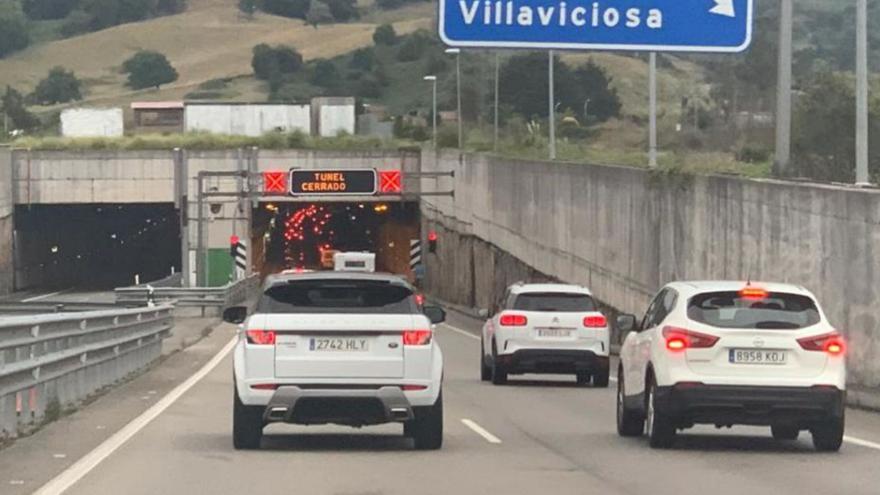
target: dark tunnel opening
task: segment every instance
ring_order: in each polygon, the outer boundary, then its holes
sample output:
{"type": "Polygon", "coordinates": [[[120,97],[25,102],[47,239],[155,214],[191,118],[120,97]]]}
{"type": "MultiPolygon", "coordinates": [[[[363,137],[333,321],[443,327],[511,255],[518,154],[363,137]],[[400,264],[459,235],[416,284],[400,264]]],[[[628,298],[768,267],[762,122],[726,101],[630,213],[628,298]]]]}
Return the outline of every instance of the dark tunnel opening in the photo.
{"type": "Polygon", "coordinates": [[[178,215],[172,204],[93,204],[89,205],[34,205],[17,207],[15,214],[16,289],[46,288],[51,289],[77,288],[102,290],[122,286],[133,285],[137,274],[141,283],[160,279],[180,270],[180,233],[178,215]]]}

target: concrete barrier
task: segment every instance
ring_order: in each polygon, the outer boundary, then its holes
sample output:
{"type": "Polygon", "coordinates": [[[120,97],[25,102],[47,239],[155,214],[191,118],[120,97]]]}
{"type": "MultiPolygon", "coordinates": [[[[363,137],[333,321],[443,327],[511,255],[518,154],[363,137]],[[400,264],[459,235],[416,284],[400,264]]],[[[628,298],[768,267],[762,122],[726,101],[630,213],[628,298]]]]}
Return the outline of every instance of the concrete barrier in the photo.
{"type": "Polygon", "coordinates": [[[455,189],[455,198],[423,197],[422,211],[428,227],[440,230],[438,255],[426,255],[428,288],[440,297],[463,305],[486,306],[498,298],[506,284],[520,279],[549,278],[588,285],[604,303],[623,311],[643,314],[652,294],[668,281],[692,279],[745,279],[789,282],[802,285],[817,294],[831,321],[850,339],[849,376],[854,386],[880,388],[880,328],[874,304],[880,294],[880,217],[880,191],[833,186],[712,176],[692,176],[621,167],[525,161],[471,154],[425,152],[422,162],[424,172],[455,170],[455,177],[422,181],[423,191],[455,189]]]}
{"type": "Polygon", "coordinates": [[[14,267],[12,243],[14,226],[13,221],[14,202],[13,196],[12,154],[9,147],[0,145],[0,295],[6,294],[12,291],[14,280],[14,267]]]}

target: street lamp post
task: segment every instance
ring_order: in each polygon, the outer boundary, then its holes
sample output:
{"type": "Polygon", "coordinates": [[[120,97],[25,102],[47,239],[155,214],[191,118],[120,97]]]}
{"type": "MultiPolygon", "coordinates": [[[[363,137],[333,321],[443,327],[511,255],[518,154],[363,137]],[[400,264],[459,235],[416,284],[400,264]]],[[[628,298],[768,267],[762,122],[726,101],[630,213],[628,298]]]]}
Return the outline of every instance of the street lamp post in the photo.
{"type": "Polygon", "coordinates": [[[461,73],[460,58],[461,50],[457,48],[450,48],[445,50],[445,53],[450,54],[454,54],[456,57],[456,81],[457,103],[458,138],[458,147],[461,151],[463,147],[462,109],[461,102],[461,73]]]}
{"type": "Polygon", "coordinates": [[[553,49],[549,51],[548,75],[549,95],[548,94],[549,112],[549,132],[550,136],[549,149],[549,156],[550,160],[556,160],[556,147],[555,124],[555,115],[554,76],[554,69],[553,64],[554,54],[553,49]]]}
{"type": "Polygon", "coordinates": [[[432,143],[434,148],[436,149],[437,141],[436,135],[437,133],[437,77],[433,75],[427,75],[429,76],[424,76],[424,80],[432,83],[432,143]]]}
{"type": "Polygon", "coordinates": [[[867,45],[867,0],[858,0],[856,21],[857,25],[856,70],[857,107],[856,118],[856,185],[869,185],[869,111],[868,107],[869,87],[867,45]]]}
{"type": "Polygon", "coordinates": [[[498,149],[499,115],[499,71],[500,73],[499,64],[499,54],[496,50],[495,57],[495,70],[494,93],[494,133],[493,148],[496,153],[498,149]]]}

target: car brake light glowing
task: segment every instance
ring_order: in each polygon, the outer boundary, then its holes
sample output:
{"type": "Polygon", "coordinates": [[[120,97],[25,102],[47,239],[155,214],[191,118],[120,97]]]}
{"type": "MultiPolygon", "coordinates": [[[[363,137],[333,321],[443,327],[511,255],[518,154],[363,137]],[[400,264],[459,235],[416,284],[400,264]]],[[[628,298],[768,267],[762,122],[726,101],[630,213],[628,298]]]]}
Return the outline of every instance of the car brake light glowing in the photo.
{"type": "Polygon", "coordinates": [[[680,351],[692,348],[712,348],[719,339],[718,337],[671,326],[667,326],[663,328],[662,333],[666,341],[666,346],[669,351],[680,351]]]}
{"type": "Polygon", "coordinates": [[[811,351],[823,351],[833,356],[836,356],[844,354],[846,347],[845,341],[839,333],[835,332],[829,333],[813,337],[802,338],[797,340],[799,344],[804,350],[811,351]]]}
{"type": "Polygon", "coordinates": [[[583,322],[583,326],[589,328],[603,328],[607,326],[607,318],[603,315],[593,315],[584,317],[583,322]]]}
{"type": "Polygon", "coordinates": [[[739,295],[742,299],[753,300],[761,300],[766,299],[769,295],[767,291],[761,288],[753,287],[748,286],[739,291],[739,295]]]}
{"type": "Polygon", "coordinates": [[[528,320],[525,315],[517,314],[503,314],[500,318],[500,326],[523,326],[527,325],[528,320]]]}
{"type": "Polygon", "coordinates": [[[276,341],[276,332],[268,330],[248,330],[246,333],[248,343],[256,345],[275,345],[276,341]]]}
{"type": "Polygon", "coordinates": [[[403,334],[403,344],[406,346],[418,346],[427,345],[431,342],[432,336],[432,330],[404,330],[403,334]]]}
{"type": "Polygon", "coordinates": [[[414,296],[416,304],[420,306],[424,305],[425,298],[423,294],[415,294],[414,296]]]}

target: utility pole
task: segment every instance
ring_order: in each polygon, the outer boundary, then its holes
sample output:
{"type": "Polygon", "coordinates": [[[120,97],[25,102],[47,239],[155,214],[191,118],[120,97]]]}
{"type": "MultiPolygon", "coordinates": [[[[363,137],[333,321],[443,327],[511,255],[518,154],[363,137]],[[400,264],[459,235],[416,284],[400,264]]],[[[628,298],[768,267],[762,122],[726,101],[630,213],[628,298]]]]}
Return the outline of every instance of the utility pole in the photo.
{"type": "Polygon", "coordinates": [[[774,176],[787,175],[791,174],[790,163],[791,141],[792,97],[792,0],[780,0],[780,32],[778,62],[778,79],[776,125],[776,155],[774,163],[774,176]]]}
{"type": "Polygon", "coordinates": [[[431,82],[432,86],[432,145],[436,150],[437,142],[437,77],[434,75],[423,76],[423,80],[431,82]]]}
{"type": "Polygon", "coordinates": [[[456,74],[457,108],[458,134],[458,147],[461,151],[463,147],[463,124],[461,100],[461,66],[460,62],[461,52],[460,48],[449,48],[444,51],[448,54],[454,54],[456,57],[456,74]]]}
{"type": "Polygon", "coordinates": [[[494,132],[493,149],[496,153],[498,151],[499,117],[499,77],[500,73],[499,56],[499,52],[495,51],[495,63],[494,108],[494,132]]]}
{"type": "Polygon", "coordinates": [[[554,54],[553,50],[548,51],[549,57],[548,71],[549,79],[549,96],[548,100],[549,106],[549,135],[550,139],[549,144],[549,154],[550,160],[556,160],[556,147],[555,124],[555,107],[554,84],[554,54]]]}
{"type": "Polygon", "coordinates": [[[856,18],[857,31],[856,66],[856,185],[869,185],[869,171],[868,154],[869,134],[868,121],[869,117],[868,100],[869,95],[868,78],[867,33],[867,0],[857,0],[858,4],[856,18]]]}
{"type": "Polygon", "coordinates": [[[657,168],[657,99],[656,76],[657,69],[656,58],[656,52],[651,52],[649,56],[649,149],[649,168],[657,168]]]}

